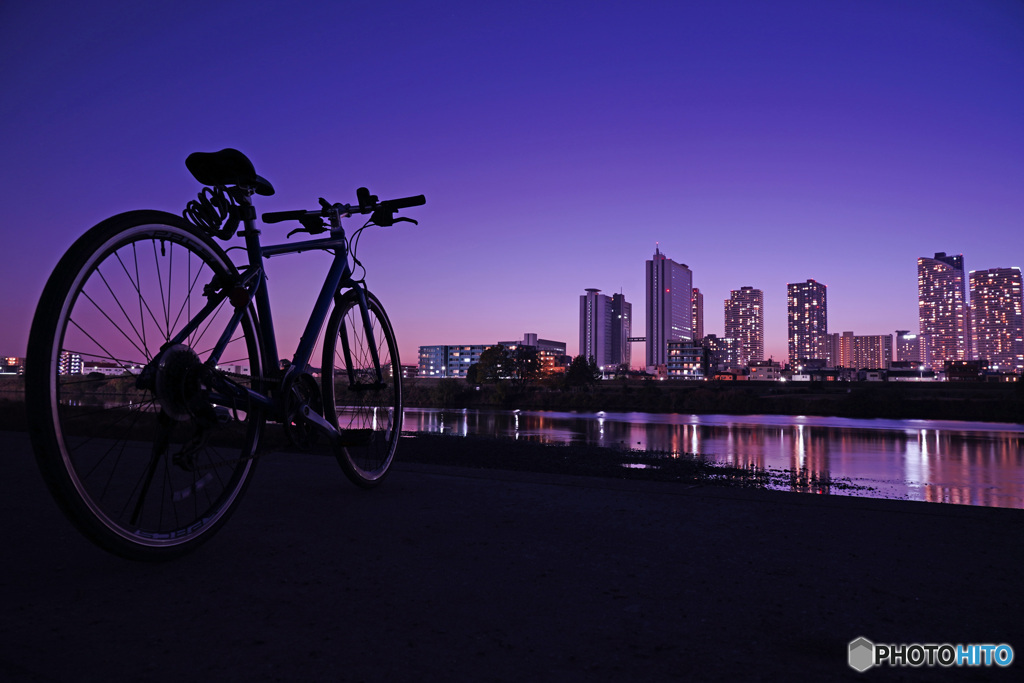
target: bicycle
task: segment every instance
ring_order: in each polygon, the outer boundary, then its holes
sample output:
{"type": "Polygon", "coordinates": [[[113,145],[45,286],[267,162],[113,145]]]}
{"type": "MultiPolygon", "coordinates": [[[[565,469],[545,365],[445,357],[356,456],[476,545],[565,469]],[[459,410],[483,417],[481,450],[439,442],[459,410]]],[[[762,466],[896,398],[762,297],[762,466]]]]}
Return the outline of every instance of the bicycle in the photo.
{"type": "Polygon", "coordinates": [[[361,187],[354,205],[320,201],[320,209],[263,213],[263,223],[299,222],[287,235],[331,233],[326,237],[263,247],[252,195],[271,196],[275,190],[241,151],[226,149],[189,155],[185,166],[204,188],[180,216],[161,211],[129,211],[104,220],[78,238],[61,259],[43,290],[31,327],[26,366],[26,398],[32,444],[45,482],[64,513],[87,538],[106,550],[130,559],[163,560],[186,554],[217,533],[237,507],[253,473],[271,423],[300,449],[324,436],[346,475],[357,485],[368,489],[382,482],[394,459],[402,427],[402,373],[394,332],[382,304],[365,286],[365,269],[355,255],[360,233],[369,226],[385,227],[413,219],[394,217],[400,210],[425,204],[424,195],[382,201],[361,187]],[[279,359],[264,266],[266,258],[312,250],[332,252],[333,259],[291,361],[279,359]],[[347,238],[340,220],[369,214],[366,223],[347,238]],[[248,262],[237,267],[226,251],[244,248],[248,262]],[[321,366],[311,366],[311,358],[323,328],[321,366]],[[238,233],[245,245],[222,249],[213,239],[231,240],[238,233]]]}

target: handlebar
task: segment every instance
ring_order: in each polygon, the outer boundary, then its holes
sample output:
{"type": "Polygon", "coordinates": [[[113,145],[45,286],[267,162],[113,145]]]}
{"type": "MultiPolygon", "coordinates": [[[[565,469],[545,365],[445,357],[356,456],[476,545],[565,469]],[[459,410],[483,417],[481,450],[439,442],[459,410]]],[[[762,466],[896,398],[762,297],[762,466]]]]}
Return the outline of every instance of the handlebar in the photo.
{"type": "Polygon", "coordinates": [[[356,214],[373,214],[372,220],[379,225],[391,225],[395,219],[387,220],[393,214],[401,209],[417,206],[424,205],[426,200],[424,194],[396,199],[380,201],[365,188],[357,189],[358,205],[340,204],[329,204],[326,200],[320,199],[322,209],[316,210],[299,210],[263,213],[262,218],[263,222],[268,224],[294,220],[301,220],[307,217],[346,217],[356,214]]]}
{"type": "Polygon", "coordinates": [[[306,216],[309,212],[302,210],[296,210],[292,211],[268,212],[263,214],[262,217],[263,222],[268,223],[275,223],[292,220],[298,220],[306,216]]]}
{"type": "Polygon", "coordinates": [[[404,208],[408,208],[425,204],[425,195],[420,195],[414,196],[380,202],[380,207],[385,210],[394,211],[404,208]]]}

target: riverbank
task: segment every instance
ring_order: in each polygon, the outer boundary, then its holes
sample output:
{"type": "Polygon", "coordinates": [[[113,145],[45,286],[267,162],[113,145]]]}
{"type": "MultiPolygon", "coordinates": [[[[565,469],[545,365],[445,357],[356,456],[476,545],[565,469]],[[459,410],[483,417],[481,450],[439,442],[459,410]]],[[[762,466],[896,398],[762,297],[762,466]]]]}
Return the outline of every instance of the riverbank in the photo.
{"type": "Polygon", "coordinates": [[[852,383],[708,382],[605,380],[581,389],[564,389],[554,386],[535,385],[519,387],[507,382],[475,387],[460,379],[412,378],[405,382],[405,403],[410,406],[437,408],[513,408],[526,410],[573,411],[596,411],[750,415],[803,415],[862,418],[949,420],[1024,423],[1024,383],[941,382],[911,383],[860,382],[852,383]]]}
{"type": "Polygon", "coordinates": [[[8,522],[5,543],[13,551],[0,584],[0,679],[7,681],[327,680],[542,681],[783,680],[797,674],[810,680],[1012,680],[1018,667],[877,668],[860,675],[847,664],[848,643],[861,636],[877,643],[1006,643],[1021,653],[1020,624],[1013,597],[1019,590],[1024,512],[1011,510],[641,481],[424,465],[401,460],[383,486],[369,493],[348,485],[335,461],[307,454],[274,453],[261,463],[238,513],[211,542],[178,562],[156,565],[126,562],[94,548],[65,521],[39,478],[25,434],[0,433],[6,475],[0,480],[0,512],[8,522]]]}

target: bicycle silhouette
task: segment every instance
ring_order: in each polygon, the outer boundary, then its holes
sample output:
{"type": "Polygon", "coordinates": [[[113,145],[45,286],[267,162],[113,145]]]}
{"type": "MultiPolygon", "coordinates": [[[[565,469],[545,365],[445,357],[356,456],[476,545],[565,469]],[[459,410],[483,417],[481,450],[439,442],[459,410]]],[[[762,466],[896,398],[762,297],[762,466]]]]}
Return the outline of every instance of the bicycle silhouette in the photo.
{"type": "Polygon", "coordinates": [[[394,217],[398,210],[425,204],[423,195],[383,201],[360,187],[356,205],[320,202],[320,209],[263,213],[263,223],[299,221],[289,235],[330,233],[327,237],[271,246],[261,245],[252,195],[272,196],[274,190],[240,151],[190,154],[185,165],[205,188],[180,217],[162,211],[131,211],[106,219],[82,235],[61,259],[45,287],[32,323],[26,365],[26,399],[32,443],[45,481],[64,513],[85,536],[110,552],[133,559],[161,560],[180,556],[212,537],[237,506],[251,477],[268,422],[279,423],[292,444],[305,449],[319,436],[325,437],[347,476],[366,489],[381,482],[393,462],[402,427],[402,377],[394,331],[380,302],[364,285],[365,270],[355,254],[362,229],[414,220],[394,217]],[[313,250],[329,251],[334,257],[291,361],[279,359],[263,260],[313,250]],[[230,239],[243,236],[247,265],[237,267],[213,238],[230,239]],[[340,219],[369,214],[366,223],[347,238],[340,219]],[[321,331],[325,329],[320,368],[310,365],[321,331]]]}

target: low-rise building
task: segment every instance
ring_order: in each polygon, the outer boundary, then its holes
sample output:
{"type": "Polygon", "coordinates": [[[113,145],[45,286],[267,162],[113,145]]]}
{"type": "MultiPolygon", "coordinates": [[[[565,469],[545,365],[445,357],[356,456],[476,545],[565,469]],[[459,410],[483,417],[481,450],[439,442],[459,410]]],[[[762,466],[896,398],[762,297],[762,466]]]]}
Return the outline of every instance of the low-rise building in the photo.
{"type": "Polygon", "coordinates": [[[766,360],[752,362],[749,366],[749,379],[753,381],[778,381],[782,379],[783,375],[783,369],[780,364],[772,360],[766,360]]]}
{"type": "Polygon", "coordinates": [[[20,375],[24,373],[25,358],[21,357],[8,356],[0,358],[0,374],[9,374],[20,375]]]}
{"type": "Polygon", "coordinates": [[[523,347],[531,347],[536,349],[541,374],[563,372],[568,364],[565,342],[541,339],[535,334],[527,333],[522,340],[499,342],[495,344],[433,345],[419,347],[419,361],[416,367],[415,377],[436,378],[466,378],[470,366],[479,362],[481,355],[489,348],[500,345],[513,352],[523,347]]]}
{"type": "MultiPolygon", "coordinates": [[[[542,339],[535,333],[525,333],[522,341],[503,341],[498,343],[514,354],[519,349],[525,347],[535,349],[538,365],[538,371],[541,376],[548,376],[553,374],[565,372],[571,360],[566,353],[566,342],[542,339]]],[[[612,373],[615,369],[610,367],[601,369],[612,373]]]]}
{"type": "Polygon", "coordinates": [[[715,334],[704,336],[703,343],[704,347],[709,350],[709,368],[706,374],[710,376],[718,372],[741,367],[741,345],[738,339],[727,337],[718,338],[715,334]]]}
{"type": "Polygon", "coordinates": [[[702,380],[707,377],[709,366],[710,353],[700,342],[682,341],[668,341],[666,372],[667,377],[674,379],[695,379],[702,380]]]}

